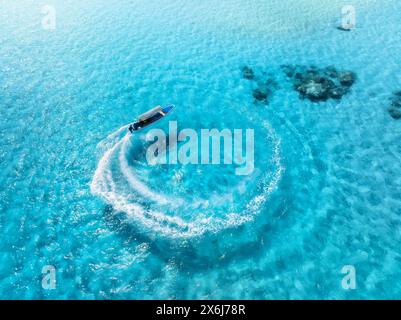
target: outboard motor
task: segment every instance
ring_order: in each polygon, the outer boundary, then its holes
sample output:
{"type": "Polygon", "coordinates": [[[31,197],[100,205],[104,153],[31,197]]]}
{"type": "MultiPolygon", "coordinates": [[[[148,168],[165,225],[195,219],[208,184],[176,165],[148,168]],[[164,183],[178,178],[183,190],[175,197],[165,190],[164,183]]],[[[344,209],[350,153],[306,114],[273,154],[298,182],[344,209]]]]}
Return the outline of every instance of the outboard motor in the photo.
{"type": "Polygon", "coordinates": [[[134,122],[136,123],[131,124],[128,129],[129,129],[130,132],[133,133],[133,131],[137,131],[139,129],[140,125],[139,126],[138,122],[134,122]]]}

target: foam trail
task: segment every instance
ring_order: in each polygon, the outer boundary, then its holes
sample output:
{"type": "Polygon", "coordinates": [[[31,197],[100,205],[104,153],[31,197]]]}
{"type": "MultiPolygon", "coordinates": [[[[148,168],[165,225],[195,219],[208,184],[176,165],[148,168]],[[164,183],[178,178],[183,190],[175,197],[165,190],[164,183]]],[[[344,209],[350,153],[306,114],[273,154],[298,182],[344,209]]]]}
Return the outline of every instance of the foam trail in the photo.
{"type": "Polygon", "coordinates": [[[111,171],[108,169],[111,157],[121,144],[121,140],[111,148],[112,149],[107,150],[99,162],[97,167],[90,187],[91,187],[91,192],[96,194],[100,193],[101,194],[99,191],[104,189],[106,183],[107,177],[111,178],[111,171]]]}
{"type": "Polygon", "coordinates": [[[129,126],[129,124],[122,127],[115,132],[112,133],[108,135],[105,139],[98,143],[97,148],[99,151],[103,152],[103,153],[109,149],[118,142],[121,138],[121,134],[127,130],[129,126]]]}
{"type": "MultiPolygon", "coordinates": [[[[137,204],[130,201],[124,193],[119,191],[113,177],[111,169],[111,161],[114,155],[119,151],[118,159],[126,171],[125,173],[129,172],[128,164],[125,157],[126,147],[129,141],[130,134],[126,134],[120,141],[118,141],[105,152],[99,162],[92,181],[90,187],[92,193],[100,196],[105,199],[108,203],[112,205],[115,210],[125,212],[129,217],[158,232],[171,236],[177,236],[177,234],[181,237],[192,236],[200,233],[199,227],[192,223],[188,223],[178,217],[171,217],[155,211],[149,212],[145,215],[144,208],[137,204]]],[[[115,140],[127,126],[125,126],[107,137],[105,143],[101,144],[102,147],[111,145],[110,140],[115,140]]],[[[142,183],[141,183],[130,173],[127,175],[137,181],[130,181],[133,186],[139,188],[140,193],[146,193],[142,183]]],[[[149,194],[154,194],[149,189],[149,194]]]]}
{"type": "Polygon", "coordinates": [[[144,184],[139,181],[132,173],[130,168],[126,157],[130,135],[127,134],[123,139],[121,148],[119,156],[119,160],[121,171],[127,180],[131,187],[140,193],[144,196],[151,200],[159,202],[159,204],[167,204],[170,202],[167,198],[160,195],[152,191],[144,184]]]}
{"type": "Polygon", "coordinates": [[[170,209],[179,206],[190,208],[193,203],[188,203],[182,199],[170,199],[154,192],[138,179],[134,175],[127,159],[131,134],[121,135],[129,126],[124,126],[110,135],[103,141],[98,144],[99,148],[105,149],[96,169],[91,185],[91,192],[101,197],[108,203],[112,205],[115,210],[125,212],[129,219],[159,234],[173,238],[184,238],[198,236],[208,232],[218,232],[225,228],[236,227],[252,220],[277,186],[280,180],[284,169],[281,164],[280,151],[281,142],[268,122],[264,122],[264,126],[267,131],[267,140],[271,139],[273,143],[273,155],[271,162],[276,168],[275,172],[266,175],[263,181],[267,181],[261,192],[250,200],[246,206],[244,211],[239,213],[231,212],[225,214],[223,218],[209,217],[201,212],[193,212],[191,221],[187,221],[180,217],[167,215],[159,210],[146,209],[141,205],[133,200],[132,193],[127,187],[126,183],[137,193],[149,200],[170,209]],[[114,159],[118,161],[117,166],[113,166],[114,170],[120,170],[119,172],[124,179],[121,186],[120,180],[116,181],[112,169],[114,159]]]}
{"type": "Polygon", "coordinates": [[[266,120],[262,125],[269,131],[268,137],[272,138],[274,145],[273,156],[271,162],[278,168],[274,173],[272,178],[270,182],[263,188],[264,192],[256,196],[249,202],[247,206],[247,210],[251,212],[256,213],[260,208],[266,201],[269,195],[274,191],[278,184],[281,179],[282,174],[285,168],[282,166],[281,161],[280,152],[281,154],[281,141],[276,135],[274,131],[266,120]]]}

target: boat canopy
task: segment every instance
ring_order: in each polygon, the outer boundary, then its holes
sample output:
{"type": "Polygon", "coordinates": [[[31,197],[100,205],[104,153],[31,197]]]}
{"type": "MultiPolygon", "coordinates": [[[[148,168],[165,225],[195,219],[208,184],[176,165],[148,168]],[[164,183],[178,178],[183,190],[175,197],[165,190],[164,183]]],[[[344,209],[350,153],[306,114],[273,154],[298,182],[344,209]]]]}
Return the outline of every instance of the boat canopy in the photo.
{"type": "Polygon", "coordinates": [[[165,107],[163,107],[159,105],[144,113],[139,116],[135,122],[130,125],[128,129],[132,133],[133,131],[137,131],[146,127],[154,123],[167,115],[174,107],[173,105],[169,105],[165,107]]]}
{"type": "Polygon", "coordinates": [[[144,113],[138,117],[138,121],[144,121],[150,118],[156,114],[162,112],[162,108],[161,106],[157,106],[152,109],[144,113]]]}

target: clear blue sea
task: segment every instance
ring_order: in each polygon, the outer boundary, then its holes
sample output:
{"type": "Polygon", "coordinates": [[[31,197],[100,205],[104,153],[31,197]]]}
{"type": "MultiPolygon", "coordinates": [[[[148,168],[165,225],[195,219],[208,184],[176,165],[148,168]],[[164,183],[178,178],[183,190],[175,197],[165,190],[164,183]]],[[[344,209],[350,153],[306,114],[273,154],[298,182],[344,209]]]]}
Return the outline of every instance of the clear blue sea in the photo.
{"type": "Polygon", "coordinates": [[[399,0],[147,0],[27,1],[0,0],[0,298],[23,299],[390,299],[401,297],[401,121],[391,117],[388,111],[393,93],[401,90],[401,4],[399,0]],[[252,128],[255,133],[255,171],[249,176],[236,176],[230,166],[174,165],[149,166],[145,161],[145,143],[141,135],[127,136],[126,126],[138,115],[157,105],[171,103],[177,107],[169,117],[181,128],[252,128]],[[350,91],[340,99],[315,102],[300,97],[291,80],[283,71],[283,64],[353,71],[357,77],[350,91]],[[341,7],[350,3],[356,8],[356,28],[349,32],[336,29],[341,20],[341,7]],[[341,286],[343,265],[353,265],[356,271],[356,290],[346,290],[341,286]],[[267,103],[254,101],[253,90],[268,78],[274,83],[267,103]],[[56,9],[56,29],[43,29],[41,8],[48,3],[56,9]],[[47,265],[56,268],[56,289],[42,289],[42,268],[47,265]],[[242,72],[244,65],[254,69],[256,80],[244,79],[242,72]]]}

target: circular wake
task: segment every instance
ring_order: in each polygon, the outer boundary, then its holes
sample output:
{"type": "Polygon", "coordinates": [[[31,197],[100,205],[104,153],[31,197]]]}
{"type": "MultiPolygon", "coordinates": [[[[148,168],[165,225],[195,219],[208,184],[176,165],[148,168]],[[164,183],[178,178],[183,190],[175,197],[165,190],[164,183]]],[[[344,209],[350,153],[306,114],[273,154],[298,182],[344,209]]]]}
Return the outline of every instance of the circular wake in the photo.
{"type": "MultiPolygon", "coordinates": [[[[92,193],[101,197],[117,211],[124,212],[132,222],[155,233],[174,238],[192,237],[201,235],[207,232],[217,232],[223,229],[238,226],[253,219],[255,215],[259,213],[269,196],[273,192],[281,178],[282,173],[284,169],[281,163],[280,152],[280,141],[268,122],[264,122],[263,127],[266,132],[266,144],[271,143],[271,157],[268,161],[273,170],[262,171],[257,186],[257,192],[250,197],[240,209],[235,208],[235,203],[227,207],[238,210],[227,210],[226,207],[219,208],[219,201],[224,202],[229,201],[224,194],[210,196],[209,200],[201,199],[186,199],[184,192],[181,197],[165,192],[171,190],[167,186],[162,192],[158,192],[149,187],[151,181],[137,177],[141,166],[147,165],[146,160],[139,155],[143,150],[133,148],[133,141],[140,140],[139,136],[129,134],[125,125],[97,145],[102,155],[97,167],[90,187],[92,193]],[[190,214],[179,214],[185,210],[190,214]],[[218,216],[214,213],[221,211],[218,216]]],[[[156,185],[165,184],[160,175],[151,175],[150,179],[159,179],[156,185]]],[[[232,196],[231,201],[235,202],[237,198],[232,196]]],[[[246,186],[247,181],[241,183],[246,186]]]]}

